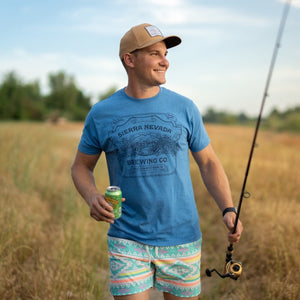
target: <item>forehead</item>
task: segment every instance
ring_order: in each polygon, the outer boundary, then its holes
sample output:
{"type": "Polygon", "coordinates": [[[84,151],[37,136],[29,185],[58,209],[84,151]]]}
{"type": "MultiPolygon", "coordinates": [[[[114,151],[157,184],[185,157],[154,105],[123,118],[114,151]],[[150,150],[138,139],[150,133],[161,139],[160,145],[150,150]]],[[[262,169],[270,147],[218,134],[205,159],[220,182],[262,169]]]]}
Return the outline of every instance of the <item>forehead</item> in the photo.
{"type": "Polygon", "coordinates": [[[159,42],[150,46],[146,47],[140,50],[143,51],[148,52],[155,51],[159,51],[166,52],[167,50],[165,43],[163,41],[159,42]]]}

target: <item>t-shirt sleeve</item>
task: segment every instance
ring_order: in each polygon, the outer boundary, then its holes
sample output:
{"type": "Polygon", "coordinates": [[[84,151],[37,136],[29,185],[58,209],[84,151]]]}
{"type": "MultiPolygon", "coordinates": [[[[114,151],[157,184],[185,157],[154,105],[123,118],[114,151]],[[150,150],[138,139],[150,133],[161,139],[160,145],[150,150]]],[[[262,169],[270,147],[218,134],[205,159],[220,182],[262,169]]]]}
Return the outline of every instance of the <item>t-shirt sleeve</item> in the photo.
{"type": "Polygon", "coordinates": [[[92,111],[90,111],[86,119],[83,131],[80,142],[79,143],[78,149],[82,152],[86,154],[92,155],[101,153],[102,151],[95,124],[92,114],[92,111]]]}
{"type": "Polygon", "coordinates": [[[189,117],[190,125],[190,129],[188,138],[189,146],[190,150],[193,152],[197,152],[202,150],[210,143],[210,139],[207,133],[203,123],[202,117],[198,109],[194,103],[192,103],[190,110],[190,119],[189,117]]]}

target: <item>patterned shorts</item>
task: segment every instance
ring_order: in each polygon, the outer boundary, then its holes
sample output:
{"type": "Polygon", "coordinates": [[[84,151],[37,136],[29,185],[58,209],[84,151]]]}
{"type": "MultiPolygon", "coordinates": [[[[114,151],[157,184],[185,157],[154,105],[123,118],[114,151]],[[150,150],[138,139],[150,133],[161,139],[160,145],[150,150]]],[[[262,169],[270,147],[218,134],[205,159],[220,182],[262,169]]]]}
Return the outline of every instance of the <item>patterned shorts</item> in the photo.
{"type": "Polygon", "coordinates": [[[149,246],[133,241],[118,238],[108,237],[108,247],[110,271],[110,288],[112,295],[118,296],[134,294],[142,292],[152,287],[164,292],[170,293],[178,297],[193,297],[199,295],[201,291],[200,272],[201,245],[202,239],[191,243],[174,246],[149,246]]]}

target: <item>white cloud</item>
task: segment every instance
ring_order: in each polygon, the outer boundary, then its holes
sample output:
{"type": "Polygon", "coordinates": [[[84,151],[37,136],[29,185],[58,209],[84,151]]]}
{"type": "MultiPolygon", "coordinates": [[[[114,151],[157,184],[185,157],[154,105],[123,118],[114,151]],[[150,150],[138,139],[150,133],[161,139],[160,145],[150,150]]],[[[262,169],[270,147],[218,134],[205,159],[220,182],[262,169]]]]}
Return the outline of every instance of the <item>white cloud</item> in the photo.
{"type": "Polygon", "coordinates": [[[158,10],[153,10],[152,13],[156,20],[163,23],[172,24],[179,24],[183,25],[188,24],[210,24],[208,25],[217,24],[230,24],[252,26],[264,26],[269,23],[265,19],[249,16],[237,11],[231,10],[227,8],[214,6],[194,5],[189,5],[183,4],[170,10],[168,7],[163,6],[158,10]]]}
{"type": "Polygon", "coordinates": [[[114,9],[114,15],[109,14],[105,14],[106,6],[76,8],[74,11],[69,11],[65,13],[65,17],[71,21],[72,25],[72,29],[81,30],[86,32],[99,33],[111,33],[120,34],[120,28],[127,28],[128,23],[137,24],[143,20],[154,24],[174,26],[179,25],[184,26],[189,25],[190,27],[201,24],[214,25],[218,25],[222,24],[231,25],[254,26],[259,27],[268,25],[268,20],[262,18],[251,16],[234,9],[230,9],[225,6],[202,5],[180,0],[169,0],[165,1],[157,0],[145,0],[141,6],[139,0],[132,1],[117,0],[110,2],[110,9],[114,9]],[[105,24],[111,24],[108,26],[105,24]]]}
{"type": "Polygon", "coordinates": [[[118,84],[123,85],[125,84],[124,79],[122,76],[123,68],[118,58],[114,59],[100,56],[91,56],[87,57],[69,53],[41,53],[37,54],[28,52],[21,48],[16,48],[8,55],[2,55],[0,58],[0,75],[2,76],[8,72],[13,70],[26,82],[36,80],[40,81],[42,90],[43,92],[47,91],[47,84],[48,74],[60,71],[64,71],[69,75],[74,76],[75,80],[79,87],[91,94],[95,95],[101,91],[112,85],[118,84]]]}
{"type": "MultiPolygon", "coordinates": [[[[293,0],[288,2],[291,2],[291,6],[298,8],[300,8],[300,0],[293,0]]],[[[287,0],[280,0],[280,2],[284,2],[284,3],[289,1],[287,0]]]]}
{"type": "MultiPolygon", "coordinates": [[[[186,4],[189,5],[190,5],[189,1],[183,0],[143,0],[143,5],[141,5],[141,1],[139,0],[131,0],[130,3],[133,4],[133,6],[146,6],[153,9],[159,9],[162,7],[175,7],[186,4]]],[[[118,5],[123,5],[125,6],[129,4],[129,3],[127,0],[115,0],[114,2],[118,5]]]]}

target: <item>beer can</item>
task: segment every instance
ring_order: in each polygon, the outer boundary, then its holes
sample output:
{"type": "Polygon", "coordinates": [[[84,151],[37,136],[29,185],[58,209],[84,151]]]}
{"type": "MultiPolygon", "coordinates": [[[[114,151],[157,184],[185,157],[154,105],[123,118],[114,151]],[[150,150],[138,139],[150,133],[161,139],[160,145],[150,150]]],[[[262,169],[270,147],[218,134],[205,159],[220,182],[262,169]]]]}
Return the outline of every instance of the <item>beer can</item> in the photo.
{"type": "Polygon", "coordinates": [[[108,203],[113,207],[113,213],[116,219],[120,218],[122,213],[122,193],[120,187],[116,186],[109,186],[106,191],[105,194],[105,198],[108,203]]]}

